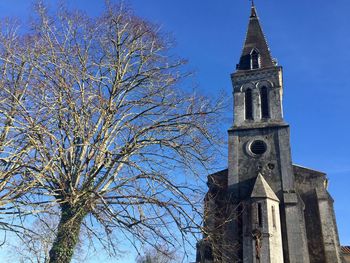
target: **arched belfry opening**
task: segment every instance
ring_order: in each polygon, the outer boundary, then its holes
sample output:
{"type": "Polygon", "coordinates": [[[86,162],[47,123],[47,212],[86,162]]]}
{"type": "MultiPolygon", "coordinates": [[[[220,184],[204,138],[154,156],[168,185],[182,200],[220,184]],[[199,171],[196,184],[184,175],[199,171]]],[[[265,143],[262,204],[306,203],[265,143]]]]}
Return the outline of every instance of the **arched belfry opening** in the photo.
{"type": "Polygon", "coordinates": [[[253,120],[253,104],[252,91],[251,89],[247,89],[245,92],[245,119],[248,120],[253,120]]]}
{"type": "Polygon", "coordinates": [[[265,86],[264,86],[260,89],[261,107],[261,117],[264,119],[266,119],[270,117],[269,106],[268,88],[265,86]]]}

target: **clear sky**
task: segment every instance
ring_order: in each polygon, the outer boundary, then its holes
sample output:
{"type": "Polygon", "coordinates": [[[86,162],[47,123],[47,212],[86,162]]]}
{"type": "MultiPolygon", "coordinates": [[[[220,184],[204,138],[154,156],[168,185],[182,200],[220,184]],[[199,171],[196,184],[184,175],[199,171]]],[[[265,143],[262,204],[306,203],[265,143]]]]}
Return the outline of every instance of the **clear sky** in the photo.
{"type": "MultiPolygon", "coordinates": [[[[329,190],[334,199],[340,239],[343,245],[350,245],[350,211],[349,207],[350,161],[350,117],[349,113],[350,95],[350,52],[348,48],[350,44],[350,0],[295,0],[291,1],[263,0],[255,0],[258,13],[272,54],[284,68],[284,107],[285,119],[291,126],[291,136],[292,154],[294,163],[326,172],[330,180],[329,190]]],[[[163,30],[172,33],[177,43],[174,53],[189,59],[189,67],[196,71],[196,79],[199,89],[209,96],[214,96],[224,90],[230,97],[232,91],[230,76],[238,62],[244,39],[251,5],[247,0],[129,0],[137,14],[151,21],[161,25],[163,30]]],[[[25,21],[30,14],[30,0],[0,0],[0,17],[16,16],[25,21]]],[[[70,6],[81,8],[91,15],[97,14],[102,8],[104,0],[68,0],[70,6]]],[[[228,119],[220,125],[226,129],[231,125],[232,119],[228,119]]],[[[119,262],[130,262],[123,260],[119,262]]]]}

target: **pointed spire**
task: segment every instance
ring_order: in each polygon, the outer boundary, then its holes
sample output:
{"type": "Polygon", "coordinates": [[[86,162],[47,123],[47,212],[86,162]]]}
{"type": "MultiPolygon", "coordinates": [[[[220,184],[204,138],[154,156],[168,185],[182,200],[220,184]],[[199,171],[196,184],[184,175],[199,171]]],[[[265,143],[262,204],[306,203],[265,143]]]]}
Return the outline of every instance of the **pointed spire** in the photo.
{"type": "Polygon", "coordinates": [[[251,198],[268,198],[279,202],[279,199],[261,174],[259,173],[256,179],[251,196],[251,198]]]}
{"type": "Polygon", "coordinates": [[[256,11],[255,7],[254,0],[252,0],[251,11],[251,13],[250,18],[255,17],[257,17],[256,11]]]}
{"type": "Polygon", "coordinates": [[[263,33],[254,3],[254,1],[252,1],[251,11],[249,23],[247,32],[245,42],[239,64],[237,66],[237,70],[249,70],[253,68],[262,68],[271,67],[275,65],[272,59],[265,37],[263,33]],[[256,64],[260,64],[258,65],[251,66],[251,55],[254,50],[254,54],[258,54],[259,57],[256,64]]]}

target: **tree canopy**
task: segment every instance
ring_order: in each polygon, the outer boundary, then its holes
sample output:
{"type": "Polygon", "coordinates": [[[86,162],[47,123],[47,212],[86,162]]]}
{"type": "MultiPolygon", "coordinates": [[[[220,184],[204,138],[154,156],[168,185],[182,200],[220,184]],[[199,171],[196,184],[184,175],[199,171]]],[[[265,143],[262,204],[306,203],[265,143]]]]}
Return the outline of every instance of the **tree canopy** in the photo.
{"type": "Polygon", "coordinates": [[[154,25],[135,15],[131,9],[121,5],[107,4],[104,13],[96,17],[90,17],[79,11],[72,12],[63,6],[53,12],[40,2],[36,7],[35,18],[29,31],[24,33],[10,32],[5,27],[1,36],[0,65],[2,73],[0,77],[0,160],[2,164],[0,173],[0,204],[8,200],[26,214],[43,213],[57,207],[60,215],[55,238],[49,254],[51,262],[70,262],[82,228],[110,252],[116,251],[120,242],[127,240],[136,247],[143,242],[156,248],[159,244],[179,247],[191,239],[187,236],[199,233],[201,206],[197,194],[199,189],[193,182],[211,166],[217,143],[217,114],[223,107],[221,99],[214,102],[182,87],[189,75],[183,68],[185,61],[171,54],[172,40],[154,25]]]}

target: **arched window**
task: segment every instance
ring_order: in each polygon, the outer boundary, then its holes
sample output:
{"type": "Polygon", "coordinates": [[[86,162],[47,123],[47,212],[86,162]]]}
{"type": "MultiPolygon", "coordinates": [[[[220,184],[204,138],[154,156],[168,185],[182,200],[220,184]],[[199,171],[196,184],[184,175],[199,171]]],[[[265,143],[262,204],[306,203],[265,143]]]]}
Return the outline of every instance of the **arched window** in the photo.
{"type": "Polygon", "coordinates": [[[268,118],[270,117],[269,110],[268,90],[267,88],[268,87],[263,86],[260,91],[261,103],[261,114],[262,118],[268,118]]]}
{"type": "Polygon", "coordinates": [[[253,110],[252,95],[252,91],[251,89],[247,89],[245,93],[245,119],[249,120],[253,120],[253,110]]]}
{"type": "Polygon", "coordinates": [[[250,64],[251,68],[252,69],[256,69],[260,68],[260,56],[259,52],[255,49],[253,49],[250,54],[251,58],[250,64]]]}

